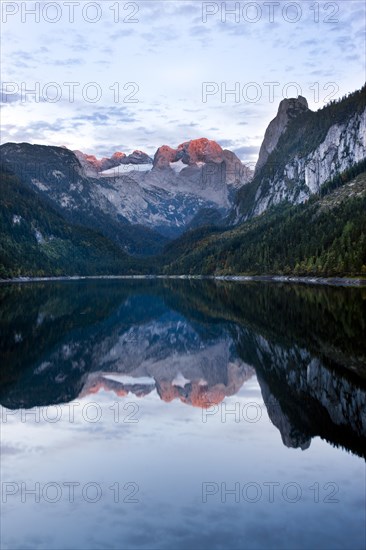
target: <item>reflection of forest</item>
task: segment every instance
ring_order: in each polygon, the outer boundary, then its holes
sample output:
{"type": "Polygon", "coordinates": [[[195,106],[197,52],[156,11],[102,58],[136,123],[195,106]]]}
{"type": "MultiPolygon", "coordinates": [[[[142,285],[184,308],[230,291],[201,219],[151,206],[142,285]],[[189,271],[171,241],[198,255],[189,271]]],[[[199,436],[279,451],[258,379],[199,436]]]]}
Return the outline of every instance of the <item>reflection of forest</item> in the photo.
{"type": "Polygon", "coordinates": [[[226,396],[235,395],[246,380],[256,373],[270,418],[280,431],[284,444],[295,447],[308,448],[312,437],[317,435],[360,454],[365,446],[366,430],[364,413],[366,402],[366,346],[363,335],[366,331],[366,289],[297,286],[261,283],[236,283],[190,280],[126,280],[122,281],[89,281],[8,285],[0,287],[0,352],[2,357],[0,375],[0,401],[6,407],[15,409],[67,402],[100,388],[111,390],[121,396],[131,393],[142,396],[155,389],[165,402],[176,398],[189,405],[205,406],[222,401],[226,396]],[[144,377],[150,377],[150,384],[140,384],[144,377]]]}

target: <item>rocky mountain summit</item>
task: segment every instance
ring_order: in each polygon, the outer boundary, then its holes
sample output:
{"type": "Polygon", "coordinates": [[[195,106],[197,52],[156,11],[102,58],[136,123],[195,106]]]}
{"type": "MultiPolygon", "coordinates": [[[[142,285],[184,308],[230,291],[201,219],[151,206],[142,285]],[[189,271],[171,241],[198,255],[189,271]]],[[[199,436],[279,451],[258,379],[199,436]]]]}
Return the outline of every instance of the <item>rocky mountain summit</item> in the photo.
{"type": "Polygon", "coordinates": [[[194,174],[194,170],[199,174],[205,171],[212,176],[215,174],[222,179],[228,185],[239,187],[252,179],[252,171],[240,161],[240,159],[231,151],[222,149],[220,145],[214,141],[209,140],[205,138],[200,138],[182,143],[175,150],[167,145],[160,146],[155,154],[153,164],[153,169],[164,170],[173,170],[179,173],[183,177],[189,177],[194,174]]]}
{"type": "Polygon", "coordinates": [[[138,150],[132,151],[134,152],[128,155],[121,152],[115,152],[110,158],[104,157],[102,159],[98,159],[93,155],[89,155],[77,150],[74,151],[74,152],[85,171],[90,175],[95,176],[99,173],[122,165],[129,165],[152,164],[152,158],[142,151],[138,150]]]}
{"type": "Polygon", "coordinates": [[[170,164],[181,160],[183,164],[191,166],[198,163],[217,162],[222,162],[224,159],[223,151],[219,144],[216,143],[205,138],[201,138],[182,143],[175,149],[165,145],[159,148],[156,153],[154,159],[154,167],[160,169],[169,167],[170,164]]]}
{"type": "Polygon", "coordinates": [[[256,165],[255,174],[258,174],[267,161],[269,156],[276,147],[281,136],[287,128],[289,121],[295,118],[309,109],[307,99],[299,95],[298,98],[283,99],[280,103],[276,117],[271,121],[265,133],[264,139],[260,148],[258,160],[256,165]]]}
{"type": "Polygon", "coordinates": [[[331,102],[320,110],[314,112],[308,108],[305,98],[282,100],[277,115],[267,128],[261,148],[253,180],[239,191],[235,208],[231,220],[235,224],[261,214],[272,206],[285,202],[296,204],[304,202],[312,195],[319,192],[323,185],[366,159],[366,87],[339,100],[331,102]]]}

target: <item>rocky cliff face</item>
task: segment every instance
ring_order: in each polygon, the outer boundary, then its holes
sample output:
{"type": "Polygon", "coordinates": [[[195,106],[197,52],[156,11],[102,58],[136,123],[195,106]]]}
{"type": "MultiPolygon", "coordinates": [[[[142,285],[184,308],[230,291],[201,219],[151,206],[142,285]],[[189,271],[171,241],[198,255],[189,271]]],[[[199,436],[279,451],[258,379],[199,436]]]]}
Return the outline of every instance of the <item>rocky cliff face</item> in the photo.
{"type": "Polygon", "coordinates": [[[324,141],[312,152],[302,159],[300,155],[295,156],[294,160],[288,163],[285,168],[285,174],[291,181],[296,178],[308,188],[310,194],[317,192],[322,184],[333,177],[337,174],[346,170],[366,157],[366,109],[360,114],[356,114],[342,124],[336,124],[331,126],[324,141]]]}
{"type": "Polygon", "coordinates": [[[260,187],[256,195],[253,215],[259,215],[271,206],[286,200],[295,204],[303,202],[313,194],[318,192],[322,184],[330,180],[338,174],[346,170],[366,157],[366,109],[361,115],[357,114],[344,123],[331,126],[324,140],[311,152],[305,156],[298,153],[287,162],[283,170],[272,178],[269,183],[270,187],[267,191],[260,187]]]}
{"type": "Polygon", "coordinates": [[[264,139],[259,152],[258,160],[256,165],[255,174],[258,174],[267,161],[269,156],[276,147],[281,136],[285,131],[290,120],[294,118],[308,110],[308,104],[306,98],[300,96],[297,98],[283,99],[279,106],[277,115],[270,123],[265,133],[264,139]]]}
{"type": "Polygon", "coordinates": [[[363,89],[337,102],[333,102],[317,112],[309,111],[305,98],[285,100],[281,102],[277,116],[270,124],[265,134],[253,180],[239,191],[238,200],[231,219],[237,223],[261,214],[270,207],[285,201],[296,204],[306,201],[311,195],[318,192],[323,184],[366,158],[366,115],[365,90],[363,89]]]}

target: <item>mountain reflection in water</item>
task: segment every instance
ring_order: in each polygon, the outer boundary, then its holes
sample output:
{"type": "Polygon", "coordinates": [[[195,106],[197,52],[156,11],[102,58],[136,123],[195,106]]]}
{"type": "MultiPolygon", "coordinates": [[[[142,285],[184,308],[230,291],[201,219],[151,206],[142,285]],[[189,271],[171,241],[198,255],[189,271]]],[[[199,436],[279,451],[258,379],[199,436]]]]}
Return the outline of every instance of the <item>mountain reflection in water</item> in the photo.
{"type": "Polygon", "coordinates": [[[0,340],[1,349],[0,404],[9,409],[21,409],[65,403],[103,389],[122,397],[132,394],[142,397],[156,390],[161,399],[167,402],[177,399],[188,405],[205,408],[220,404],[226,397],[235,395],[250,377],[257,376],[269,417],[280,432],[284,445],[307,450],[313,437],[318,436],[337,446],[342,446],[361,456],[366,456],[366,349],[364,335],[366,331],[366,289],[314,288],[273,284],[181,280],[89,281],[8,285],[1,287],[0,340]]]}

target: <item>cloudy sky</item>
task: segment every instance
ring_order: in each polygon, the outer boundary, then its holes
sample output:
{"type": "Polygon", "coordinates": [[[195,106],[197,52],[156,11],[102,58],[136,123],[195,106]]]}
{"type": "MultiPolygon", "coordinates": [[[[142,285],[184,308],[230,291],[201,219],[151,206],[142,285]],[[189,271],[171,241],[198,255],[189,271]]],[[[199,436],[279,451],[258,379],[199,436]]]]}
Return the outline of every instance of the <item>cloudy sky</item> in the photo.
{"type": "Polygon", "coordinates": [[[98,156],[110,156],[116,149],[127,153],[139,148],[152,155],[162,143],[174,146],[193,138],[207,137],[234,151],[247,163],[255,162],[260,144],[269,121],[274,117],[281,99],[302,94],[308,99],[310,108],[316,110],[329,101],[361,87],[365,81],[365,7],[363,1],[348,0],[333,2],[207,2],[180,0],[122,2],[105,0],[97,2],[79,0],[51,2],[1,1],[1,14],[3,38],[2,57],[2,142],[13,141],[67,146],[98,156]]]}

